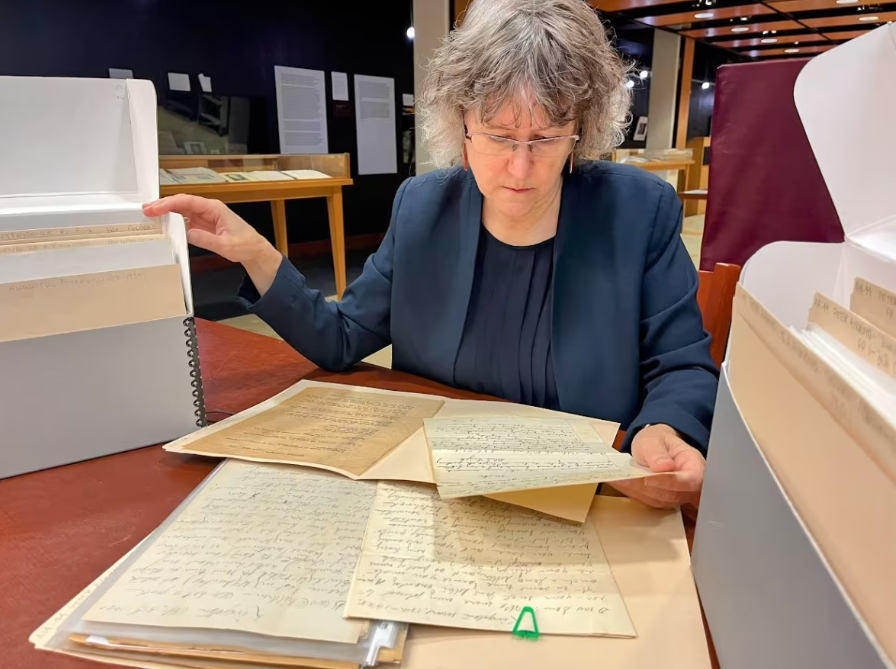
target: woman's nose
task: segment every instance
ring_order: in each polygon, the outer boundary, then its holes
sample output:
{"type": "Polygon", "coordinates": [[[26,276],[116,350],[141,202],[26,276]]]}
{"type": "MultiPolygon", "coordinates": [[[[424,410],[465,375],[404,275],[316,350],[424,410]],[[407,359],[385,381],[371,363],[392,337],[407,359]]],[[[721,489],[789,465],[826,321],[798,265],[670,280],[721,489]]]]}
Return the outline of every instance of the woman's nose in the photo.
{"type": "Polygon", "coordinates": [[[509,158],[508,171],[516,178],[520,179],[525,178],[529,174],[533,161],[532,153],[529,145],[523,144],[519,144],[511,154],[509,158]]]}

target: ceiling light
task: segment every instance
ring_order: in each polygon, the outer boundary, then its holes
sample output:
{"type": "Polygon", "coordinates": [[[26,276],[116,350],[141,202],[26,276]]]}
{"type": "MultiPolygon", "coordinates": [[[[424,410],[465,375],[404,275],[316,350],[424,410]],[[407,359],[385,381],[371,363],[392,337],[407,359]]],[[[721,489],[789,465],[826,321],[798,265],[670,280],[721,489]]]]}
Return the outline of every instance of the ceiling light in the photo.
{"type": "Polygon", "coordinates": [[[406,33],[408,38],[410,39],[414,39],[415,35],[415,29],[413,26],[408,28],[406,33]]]}
{"type": "Polygon", "coordinates": [[[876,16],[865,16],[859,18],[859,21],[863,22],[878,21],[880,17],[876,16]]]}
{"type": "Polygon", "coordinates": [[[770,32],[766,30],[761,33],[764,35],[768,34],[768,32],[770,32]]]}
{"type": "Polygon", "coordinates": [[[639,76],[640,79],[644,79],[648,78],[649,74],[649,71],[645,70],[641,70],[643,71],[640,71],[639,76]]]}
{"type": "Polygon", "coordinates": [[[695,18],[700,19],[706,19],[711,18],[714,16],[714,12],[701,12],[703,13],[698,13],[694,15],[695,18]]]}
{"type": "Polygon", "coordinates": [[[797,53],[801,50],[797,48],[788,48],[790,49],[785,49],[784,53],[789,53],[787,54],[793,53],[797,53]]]}
{"type": "Polygon", "coordinates": [[[800,43],[799,41],[795,41],[794,43],[795,45],[799,45],[800,43]]]}
{"type": "Polygon", "coordinates": [[[836,0],[836,4],[841,5],[854,4],[858,3],[858,0],[836,0]]]}
{"type": "Polygon", "coordinates": [[[760,42],[763,44],[767,44],[774,43],[778,42],[776,38],[769,38],[765,39],[761,39],[760,42]]]}
{"type": "Polygon", "coordinates": [[[751,28],[744,26],[740,27],[735,27],[730,30],[735,33],[739,33],[748,32],[751,28]]]}
{"type": "Polygon", "coordinates": [[[703,82],[700,89],[707,90],[709,89],[711,84],[708,82],[703,82]]]}
{"type": "Polygon", "coordinates": [[[776,34],[777,32],[776,30],[772,30],[771,32],[772,34],[776,34]]]}
{"type": "Polygon", "coordinates": [[[626,88],[631,89],[635,86],[635,82],[634,81],[629,79],[624,84],[626,88]]]}

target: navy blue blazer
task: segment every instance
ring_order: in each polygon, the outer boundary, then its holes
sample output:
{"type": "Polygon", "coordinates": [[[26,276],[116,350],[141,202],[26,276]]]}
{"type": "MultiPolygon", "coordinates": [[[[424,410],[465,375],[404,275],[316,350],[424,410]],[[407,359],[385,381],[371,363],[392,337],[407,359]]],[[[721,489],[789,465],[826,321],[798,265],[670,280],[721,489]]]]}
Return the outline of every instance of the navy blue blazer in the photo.
{"type": "MultiPolygon", "coordinates": [[[[625,447],[640,426],[659,423],[671,425],[704,453],[707,445],[718,379],[696,299],[698,276],[680,238],[682,206],[673,188],[642,169],[597,161],[564,176],[560,214],[554,246],[555,262],[551,351],[558,394],[562,411],[619,422],[628,432],[625,447]]],[[[405,180],[394,201],[391,223],[381,246],[366,262],[361,276],[348,287],[340,303],[327,302],[322,294],[307,287],[303,275],[285,260],[265,296],[247,295],[250,310],[267,322],[284,340],[320,367],[338,372],[392,343],[394,368],[454,386],[454,368],[467,313],[479,237],[483,199],[471,173],[455,168],[405,180]]]]}

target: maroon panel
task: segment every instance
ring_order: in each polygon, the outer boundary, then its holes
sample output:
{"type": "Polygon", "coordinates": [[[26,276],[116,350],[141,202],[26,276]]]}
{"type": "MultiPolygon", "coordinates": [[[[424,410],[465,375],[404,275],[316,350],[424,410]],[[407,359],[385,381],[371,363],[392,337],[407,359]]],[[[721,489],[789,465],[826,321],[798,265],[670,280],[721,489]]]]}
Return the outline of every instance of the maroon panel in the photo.
{"type": "Polygon", "coordinates": [[[776,241],[842,242],[843,234],[839,219],[814,157],[793,100],[793,91],[797,76],[808,60],[799,59],[722,66],[718,71],[713,122],[710,169],[710,195],[707,206],[700,268],[709,271],[719,262],[743,265],[759,248],[776,241]]]}

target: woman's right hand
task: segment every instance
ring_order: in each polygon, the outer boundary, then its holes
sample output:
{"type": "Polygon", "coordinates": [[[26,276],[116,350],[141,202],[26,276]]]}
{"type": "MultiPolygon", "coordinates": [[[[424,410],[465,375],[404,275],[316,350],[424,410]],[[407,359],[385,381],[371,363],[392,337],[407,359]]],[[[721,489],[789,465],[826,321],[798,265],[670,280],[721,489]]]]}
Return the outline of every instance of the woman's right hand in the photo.
{"type": "Polygon", "coordinates": [[[170,213],[177,213],[184,217],[187,229],[187,240],[193,245],[213,252],[233,262],[241,263],[252,260],[265,252],[270,243],[251,226],[222,203],[218,201],[185,194],[177,194],[143,206],[144,216],[155,217],[170,213]]]}
{"type": "Polygon", "coordinates": [[[279,268],[282,256],[270,243],[250,225],[221,202],[185,194],[177,194],[143,206],[144,216],[151,218],[174,212],[184,217],[187,230],[187,239],[189,243],[217,254],[232,262],[243,264],[260,294],[264,294],[272,284],[279,268]]]}

